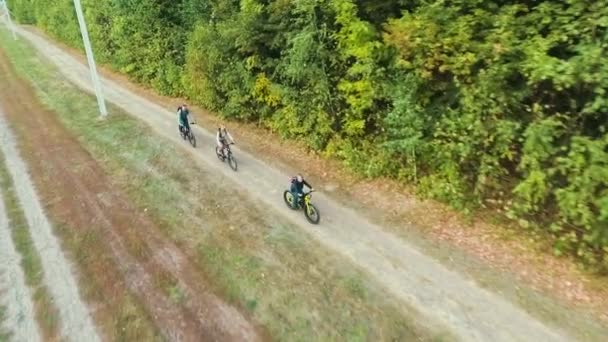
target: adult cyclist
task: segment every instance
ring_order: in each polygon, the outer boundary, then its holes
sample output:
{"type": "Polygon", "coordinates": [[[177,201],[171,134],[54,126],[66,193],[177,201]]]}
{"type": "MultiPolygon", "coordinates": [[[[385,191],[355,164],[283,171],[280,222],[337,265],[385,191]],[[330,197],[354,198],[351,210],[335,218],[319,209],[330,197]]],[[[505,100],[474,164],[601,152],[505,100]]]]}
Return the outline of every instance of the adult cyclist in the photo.
{"type": "Polygon", "coordinates": [[[222,157],[225,158],[225,151],[229,144],[234,144],[235,142],[233,138],[227,130],[224,124],[221,124],[218,128],[216,135],[216,138],[217,148],[220,152],[222,157]]]}
{"type": "MultiPolygon", "coordinates": [[[[182,105],[178,107],[177,111],[178,123],[179,132],[185,135],[189,134],[191,128],[190,125],[191,120],[190,122],[191,117],[187,104],[182,104],[182,105]]],[[[194,123],[193,120],[192,123],[194,123]]]]}
{"type": "Polygon", "coordinates": [[[308,187],[312,193],[315,189],[305,180],[301,174],[297,174],[296,176],[291,179],[290,191],[294,199],[292,206],[295,209],[297,209],[299,205],[300,199],[304,194],[304,186],[308,187]]]}

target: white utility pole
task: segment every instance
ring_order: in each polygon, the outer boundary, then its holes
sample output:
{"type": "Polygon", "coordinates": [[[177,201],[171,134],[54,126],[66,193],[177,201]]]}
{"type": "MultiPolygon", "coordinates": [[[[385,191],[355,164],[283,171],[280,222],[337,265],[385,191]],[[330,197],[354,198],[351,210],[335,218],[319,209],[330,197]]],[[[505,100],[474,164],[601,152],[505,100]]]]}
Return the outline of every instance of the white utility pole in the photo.
{"type": "Polygon", "coordinates": [[[13,37],[16,41],[17,38],[15,28],[13,22],[12,23],[10,12],[7,5],[5,0],[0,0],[0,18],[5,19],[9,28],[12,32],[13,37]]]}
{"type": "Polygon", "coordinates": [[[107,110],[105,102],[102,91],[100,80],[97,71],[92,49],[84,16],[81,5],[80,0],[74,0],[74,3],[79,24],[83,40],[84,45],[92,80],[95,90],[100,113],[102,118],[107,116],[107,110]]]}

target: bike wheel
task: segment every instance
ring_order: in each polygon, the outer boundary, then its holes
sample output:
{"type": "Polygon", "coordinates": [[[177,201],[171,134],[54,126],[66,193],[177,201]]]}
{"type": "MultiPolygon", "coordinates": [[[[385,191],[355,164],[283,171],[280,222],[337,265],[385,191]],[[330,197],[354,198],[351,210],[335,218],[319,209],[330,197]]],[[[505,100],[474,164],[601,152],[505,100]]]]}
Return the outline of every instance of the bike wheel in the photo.
{"type": "Polygon", "coordinates": [[[233,170],[233,171],[237,171],[238,165],[236,160],[232,154],[233,153],[229,152],[228,155],[227,159],[230,166],[233,170]]]}
{"type": "Polygon", "coordinates": [[[290,191],[286,190],[284,193],[283,197],[286,204],[290,209],[295,210],[297,210],[295,209],[293,204],[295,199],[290,191]]]}
{"type": "Polygon", "coordinates": [[[215,149],[216,155],[220,161],[224,161],[224,159],[221,152],[220,148],[216,146],[215,149]]]}
{"type": "Polygon", "coordinates": [[[311,203],[309,203],[305,208],[304,212],[307,219],[310,223],[314,224],[318,224],[320,220],[320,214],[317,208],[311,203]]]}
{"type": "Polygon", "coordinates": [[[196,140],[195,136],[191,130],[188,136],[188,139],[190,143],[193,147],[196,147],[196,140]]]}

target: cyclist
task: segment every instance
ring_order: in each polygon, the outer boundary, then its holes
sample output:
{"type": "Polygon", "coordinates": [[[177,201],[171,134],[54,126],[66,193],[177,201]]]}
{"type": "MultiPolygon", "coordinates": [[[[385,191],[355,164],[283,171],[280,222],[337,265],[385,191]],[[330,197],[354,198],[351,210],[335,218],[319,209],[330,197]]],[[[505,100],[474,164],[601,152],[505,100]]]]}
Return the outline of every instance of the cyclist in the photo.
{"type": "Polygon", "coordinates": [[[292,205],[294,209],[297,209],[299,205],[300,199],[304,194],[303,190],[305,186],[309,188],[311,192],[315,189],[305,180],[301,174],[297,174],[296,176],[291,179],[290,191],[294,199],[294,201],[292,205]]]}
{"type": "Polygon", "coordinates": [[[218,130],[216,136],[217,147],[221,152],[222,157],[225,158],[225,150],[228,146],[230,144],[235,144],[235,142],[233,138],[227,130],[224,124],[221,124],[218,128],[218,130]]]}
{"type": "MultiPolygon", "coordinates": [[[[187,135],[190,131],[190,121],[191,117],[187,104],[185,104],[185,103],[178,107],[177,111],[178,121],[178,125],[179,131],[185,135],[187,135]]],[[[193,120],[192,123],[194,123],[193,120]]]]}

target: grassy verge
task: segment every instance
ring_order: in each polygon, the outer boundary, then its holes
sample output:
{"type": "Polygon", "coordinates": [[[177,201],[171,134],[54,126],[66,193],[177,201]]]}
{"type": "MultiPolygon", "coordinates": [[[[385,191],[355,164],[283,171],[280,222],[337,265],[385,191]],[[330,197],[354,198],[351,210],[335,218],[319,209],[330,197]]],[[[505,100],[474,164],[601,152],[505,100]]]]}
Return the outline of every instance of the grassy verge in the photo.
{"type": "MultiPolygon", "coordinates": [[[[114,272],[107,267],[99,267],[99,265],[107,265],[112,262],[98,243],[100,239],[95,233],[75,234],[65,226],[54,223],[53,226],[62,238],[63,245],[72,253],[81,271],[81,277],[88,280],[80,282],[80,288],[87,300],[99,303],[108,302],[113,309],[113,314],[106,324],[111,324],[104,331],[111,340],[120,341],[160,341],[159,334],[149,320],[144,311],[140,309],[133,297],[128,294],[120,294],[110,299],[101,292],[99,283],[93,280],[97,277],[105,277],[105,271],[114,272]],[[87,270],[95,269],[100,274],[93,274],[87,270]]],[[[59,320],[58,311],[44,284],[42,266],[39,257],[29,233],[29,228],[18,202],[10,176],[0,155],[0,189],[2,187],[13,239],[17,250],[22,257],[21,265],[24,271],[27,285],[34,289],[33,294],[37,321],[40,323],[45,340],[57,340],[59,336],[58,326],[59,320]]],[[[0,341],[9,340],[10,335],[0,332],[0,341]]],[[[2,320],[2,310],[0,310],[0,323],[2,320]]]]}
{"type": "Polygon", "coordinates": [[[114,260],[105,248],[108,248],[97,230],[76,229],[54,221],[53,225],[57,234],[61,237],[62,245],[70,254],[70,260],[75,261],[79,271],[79,289],[88,303],[93,303],[97,308],[95,312],[95,319],[103,332],[104,338],[114,341],[162,341],[161,333],[155,325],[152,319],[135,296],[123,286],[118,278],[122,277],[114,260]]]}
{"type": "Polygon", "coordinates": [[[3,324],[6,319],[6,307],[2,305],[0,305],[0,342],[9,341],[11,334],[3,325],[3,324]]]}
{"type": "Polygon", "coordinates": [[[53,339],[59,336],[58,325],[59,318],[58,311],[53,302],[48,290],[44,284],[42,265],[38,254],[31,238],[29,228],[14,189],[13,183],[4,162],[4,158],[0,153],[0,186],[3,190],[3,196],[0,200],[4,200],[10,225],[12,238],[14,242],[16,250],[21,256],[21,266],[24,272],[26,284],[32,289],[33,300],[35,309],[36,318],[40,326],[42,335],[47,339],[53,339]]]}
{"type": "MultiPolygon", "coordinates": [[[[148,127],[132,119],[114,107],[110,108],[110,119],[100,122],[96,120],[96,101],[68,83],[24,42],[14,42],[3,34],[1,39],[18,72],[34,84],[42,101],[57,114],[65,125],[113,178],[115,183],[126,190],[136,204],[147,209],[163,229],[165,235],[184,249],[196,264],[209,275],[217,289],[232,302],[248,310],[255,319],[265,325],[275,339],[294,341],[329,340],[421,340],[450,339],[447,335],[431,331],[421,322],[416,321],[414,312],[384,294],[379,286],[345,260],[336,256],[298,229],[274,217],[265,216],[264,208],[220,176],[193,165],[187,153],[175,148],[172,143],[153,135],[148,127]]],[[[177,301],[183,300],[181,293],[169,285],[167,289],[177,301]]]]}

